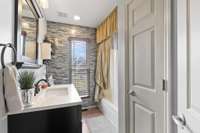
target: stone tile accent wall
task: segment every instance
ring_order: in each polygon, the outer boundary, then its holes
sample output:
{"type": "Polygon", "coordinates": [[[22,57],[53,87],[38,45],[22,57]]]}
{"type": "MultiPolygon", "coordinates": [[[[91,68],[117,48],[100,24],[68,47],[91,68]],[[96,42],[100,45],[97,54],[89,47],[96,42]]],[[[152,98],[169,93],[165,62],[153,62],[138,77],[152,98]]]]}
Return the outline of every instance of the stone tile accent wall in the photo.
{"type": "Polygon", "coordinates": [[[93,101],[94,96],[95,82],[95,75],[96,55],[96,51],[97,47],[96,40],[96,29],[87,27],[76,26],[72,25],[65,24],[47,21],[47,37],[51,39],[57,39],[58,43],[56,44],[56,48],[55,55],[52,56],[52,58],[47,67],[47,74],[49,75],[53,75],[54,80],[55,84],[64,84],[71,83],[71,49],[70,38],[85,39],[87,39],[89,43],[88,44],[87,54],[88,56],[88,61],[90,72],[90,85],[89,83],[90,89],[90,97],[83,100],[84,102],[83,106],[89,106],[94,104],[94,99],[93,101]]]}

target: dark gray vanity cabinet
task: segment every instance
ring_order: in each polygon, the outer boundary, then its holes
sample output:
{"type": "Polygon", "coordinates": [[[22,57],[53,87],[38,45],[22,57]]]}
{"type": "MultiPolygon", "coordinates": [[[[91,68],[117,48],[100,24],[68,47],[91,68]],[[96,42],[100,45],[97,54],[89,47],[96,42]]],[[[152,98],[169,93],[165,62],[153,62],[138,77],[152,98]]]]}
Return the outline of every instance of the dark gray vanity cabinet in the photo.
{"type": "Polygon", "coordinates": [[[8,133],[82,133],[81,111],[81,106],[79,105],[77,106],[69,107],[57,109],[47,110],[32,112],[19,114],[11,115],[8,116],[8,133]]]}

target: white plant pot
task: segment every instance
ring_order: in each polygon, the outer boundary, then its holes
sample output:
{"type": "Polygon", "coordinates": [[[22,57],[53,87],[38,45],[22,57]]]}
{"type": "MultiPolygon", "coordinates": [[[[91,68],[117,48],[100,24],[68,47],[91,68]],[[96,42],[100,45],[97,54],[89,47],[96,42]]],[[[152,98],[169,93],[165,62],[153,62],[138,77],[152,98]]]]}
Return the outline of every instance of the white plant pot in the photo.
{"type": "Polygon", "coordinates": [[[30,106],[32,105],[32,101],[34,96],[34,93],[35,89],[33,88],[31,89],[21,90],[21,93],[22,101],[25,107],[30,106]]]}

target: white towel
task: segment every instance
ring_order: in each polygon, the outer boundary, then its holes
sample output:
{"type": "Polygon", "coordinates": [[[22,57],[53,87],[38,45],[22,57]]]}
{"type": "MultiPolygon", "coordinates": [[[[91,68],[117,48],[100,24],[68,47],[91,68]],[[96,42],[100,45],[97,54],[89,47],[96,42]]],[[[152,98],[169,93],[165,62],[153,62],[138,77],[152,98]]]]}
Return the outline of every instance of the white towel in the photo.
{"type": "Polygon", "coordinates": [[[4,69],[4,78],[5,94],[6,102],[8,110],[9,113],[13,113],[18,112],[23,110],[23,104],[21,98],[20,91],[17,86],[17,82],[16,78],[17,74],[17,70],[16,67],[10,64],[8,66],[7,64],[5,68],[4,69]]]}
{"type": "Polygon", "coordinates": [[[5,101],[3,93],[3,85],[2,81],[3,83],[2,72],[4,70],[0,69],[0,119],[4,119],[5,115],[6,117],[6,112],[5,101]]]}

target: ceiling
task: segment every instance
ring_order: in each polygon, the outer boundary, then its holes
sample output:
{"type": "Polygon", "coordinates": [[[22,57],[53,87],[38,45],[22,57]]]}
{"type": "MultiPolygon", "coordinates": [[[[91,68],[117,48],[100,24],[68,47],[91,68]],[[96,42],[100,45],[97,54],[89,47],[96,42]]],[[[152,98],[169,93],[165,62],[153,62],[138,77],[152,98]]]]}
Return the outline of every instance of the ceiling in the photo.
{"type": "Polygon", "coordinates": [[[109,14],[114,8],[116,5],[116,0],[48,0],[48,5],[49,5],[47,9],[43,9],[45,10],[46,19],[50,21],[59,22],[64,23],[77,25],[91,27],[97,27],[109,14]],[[79,21],[75,21],[73,18],[75,14],[76,15],[80,16],[80,20],[79,21]]]}

